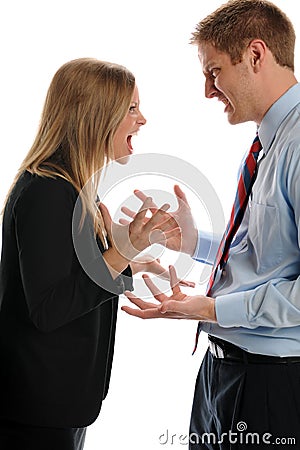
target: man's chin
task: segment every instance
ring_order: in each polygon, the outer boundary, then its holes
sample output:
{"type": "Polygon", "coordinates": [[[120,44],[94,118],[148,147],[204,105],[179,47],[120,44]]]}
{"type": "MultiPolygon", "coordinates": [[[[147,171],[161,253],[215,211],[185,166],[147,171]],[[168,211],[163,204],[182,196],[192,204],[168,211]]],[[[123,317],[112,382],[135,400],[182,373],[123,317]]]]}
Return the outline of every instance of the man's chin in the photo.
{"type": "Polygon", "coordinates": [[[239,124],[240,122],[240,121],[237,116],[233,113],[231,112],[230,114],[228,111],[227,115],[227,119],[229,123],[229,124],[234,125],[239,124]]]}

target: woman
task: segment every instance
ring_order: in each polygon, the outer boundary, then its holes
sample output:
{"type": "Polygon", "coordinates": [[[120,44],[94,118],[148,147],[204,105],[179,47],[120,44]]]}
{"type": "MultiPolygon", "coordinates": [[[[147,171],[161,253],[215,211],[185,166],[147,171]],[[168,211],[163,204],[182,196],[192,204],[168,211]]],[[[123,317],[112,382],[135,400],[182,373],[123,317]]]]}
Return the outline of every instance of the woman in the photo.
{"type": "MultiPolygon", "coordinates": [[[[103,206],[104,221],[96,202],[100,173],[105,164],[115,159],[124,164],[132,152],[131,137],[146,121],[139,109],[139,99],[134,77],[125,67],[92,59],[78,59],[65,64],[56,73],[49,88],[36,138],[19,171],[7,197],[3,218],[3,237],[0,280],[0,382],[0,450],[78,450],[83,448],[86,427],[96,419],[108,390],[113,353],[118,297],[125,289],[132,289],[130,260],[149,245],[149,233],[158,228],[161,216],[159,211],[150,224],[144,225],[144,218],[151,199],[146,200],[135,221],[118,236],[118,246],[114,242],[111,231],[105,228],[111,223],[106,210],[103,206]],[[79,200],[80,220],[74,220],[73,211],[79,200]],[[74,241],[80,242],[75,250],[74,241]]],[[[178,233],[178,229],[171,220],[161,226],[166,236],[178,233]]]]}

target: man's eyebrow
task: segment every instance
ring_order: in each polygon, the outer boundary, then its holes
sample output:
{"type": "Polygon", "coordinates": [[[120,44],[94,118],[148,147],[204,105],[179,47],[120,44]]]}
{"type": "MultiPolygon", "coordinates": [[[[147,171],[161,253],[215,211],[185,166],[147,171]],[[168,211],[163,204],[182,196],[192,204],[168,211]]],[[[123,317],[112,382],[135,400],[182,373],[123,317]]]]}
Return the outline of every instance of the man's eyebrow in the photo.
{"type": "Polygon", "coordinates": [[[208,72],[210,72],[212,68],[216,65],[216,62],[214,61],[209,61],[205,66],[203,69],[203,71],[208,72]]]}

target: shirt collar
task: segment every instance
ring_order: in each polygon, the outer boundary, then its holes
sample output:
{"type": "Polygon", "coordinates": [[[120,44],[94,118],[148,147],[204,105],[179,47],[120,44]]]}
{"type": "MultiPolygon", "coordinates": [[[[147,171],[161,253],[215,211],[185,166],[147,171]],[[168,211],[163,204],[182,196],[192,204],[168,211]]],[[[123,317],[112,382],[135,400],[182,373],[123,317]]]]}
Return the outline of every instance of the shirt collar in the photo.
{"type": "Polygon", "coordinates": [[[263,147],[264,154],[266,154],[271,146],[277,131],[280,125],[293,108],[300,102],[300,82],[294,85],[286,92],[273,104],[264,117],[258,129],[258,134],[263,147]]]}

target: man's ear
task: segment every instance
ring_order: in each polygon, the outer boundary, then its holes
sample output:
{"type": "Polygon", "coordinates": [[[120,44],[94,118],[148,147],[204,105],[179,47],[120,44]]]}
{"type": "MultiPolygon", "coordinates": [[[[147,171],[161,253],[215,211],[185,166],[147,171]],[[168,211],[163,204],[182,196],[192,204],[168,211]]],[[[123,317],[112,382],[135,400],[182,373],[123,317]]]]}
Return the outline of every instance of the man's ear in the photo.
{"type": "Polygon", "coordinates": [[[250,63],[252,67],[254,72],[256,73],[260,71],[265,61],[267,49],[265,42],[259,39],[253,39],[248,46],[248,55],[250,59],[250,63]]]}

